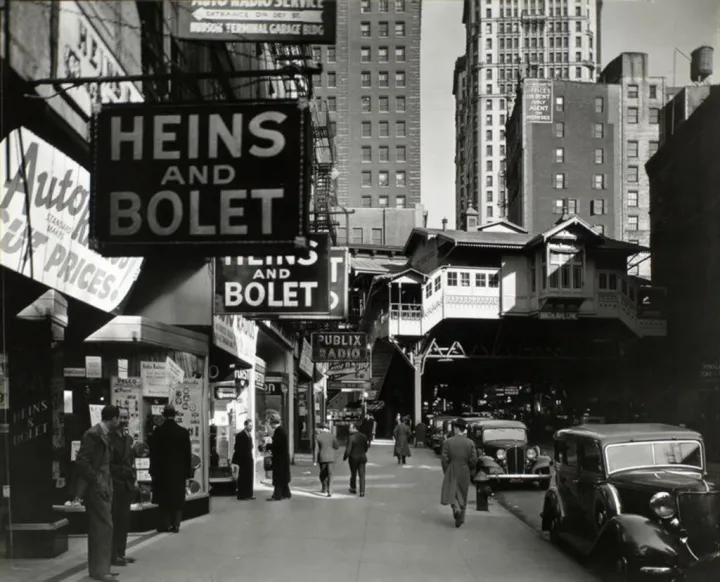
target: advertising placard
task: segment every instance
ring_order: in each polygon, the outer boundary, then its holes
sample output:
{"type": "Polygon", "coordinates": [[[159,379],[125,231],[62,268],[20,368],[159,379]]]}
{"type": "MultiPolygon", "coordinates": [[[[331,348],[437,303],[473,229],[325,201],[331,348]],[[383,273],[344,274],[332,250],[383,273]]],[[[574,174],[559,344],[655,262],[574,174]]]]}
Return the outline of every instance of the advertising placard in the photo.
{"type": "Polygon", "coordinates": [[[528,122],[535,123],[551,123],[553,120],[553,86],[552,81],[546,80],[528,79],[524,81],[523,90],[523,96],[525,117],[528,122]]]}
{"type": "Polygon", "coordinates": [[[228,257],[216,260],[215,277],[215,313],[242,313],[255,316],[272,317],[282,314],[300,314],[310,312],[327,313],[329,308],[328,284],[330,264],[329,255],[329,240],[326,234],[310,237],[308,250],[298,250],[291,254],[277,255],[228,257]]]}
{"type": "Polygon", "coordinates": [[[194,0],[190,2],[175,2],[177,19],[177,37],[188,40],[236,42],[269,42],[291,44],[336,44],[336,0],[240,0],[220,1],[194,0]]]}
{"type": "Polygon", "coordinates": [[[92,379],[97,379],[102,378],[102,357],[98,356],[85,356],[85,377],[92,379]]]}
{"type": "Polygon", "coordinates": [[[142,378],[138,377],[129,377],[127,378],[111,377],[111,401],[114,405],[128,410],[129,416],[128,432],[133,438],[136,443],[139,440],[141,431],[141,418],[140,405],[142,385],[142,378]]]}
{"type": "Polygon", "coordinates": [[[170,384],[167,371],[167,366],[166,362],[145,361],[141,361],[142,393],[144,397],[151,398],[167,398],[170,384]]]}
{"type": "Polygon", "coordinates": [[[368,344],[366,334],[353,332],[318,332],[312,334],[313,358],[314,362],[366,362],[369,358],[368,344]]]}
{"type": "Polygon", "coordinates": [[[299,363],[298,366],[300,370],[308,376],[313,377],[314,365],[311,357],[312,353],[312,348],[310,344],[307,339],[303,339],[300,351],[299,363]]]}
{"type": "Polygon", "coordinates": [[[309,172],[304,168],[310,161],[312,141],[307,138],[311,129],[309,107],[305,101],[276,101],[189,105],[147,104],[113,104],[103,106],[94,118],[93,142],[94,164],[92,187],[91,237],[108,257],[123,252],[134,256],[165,249],[170,245],[212,256],[239,245],[294,244],[295,238],[307,235],[308,222],[309,172]]]}
{"type": "MultiPolygon", "coordinates": [[[[185,428],[190,432],[192,450],[194,454],[198,454],[201,449],[202,397],[202,388],[201,379],[193,379],[177,384],[170,389],[169,396],[169,404],[173,405],[176,411],[176,422],[185,428]]],[[[167,390],[165,395],[168,396],[167,390]]]]}
{"type": "Polygon", "coordinates": [[[165,363],[169,382],[172,384],[179,383],[183,381],[185,377],[185,373],[181,366],[180,366],[173,360],[169,357],[167,357],[165,363]]]}
{"type": "Polygon", "coordinates": [[[89,249],[89,207],[90,175],[82,166],[28,130],[23,128],[15,130],[0,144],[3,172],[7,179],[0,197],[0,265],[108,313],[116,310],[131,289],[143,263],[141,258],[105,258],[89,249]],[[5,167],[7,154],[10,166],[5,167]],[[28,218],[26,199],[30,210],[28,218]],[[31,253],[27,248],[31,240],[31,253]]]}
{"type": "Polygon", "coordinates": [[[257,324],[241,315],[221,315],[213,315],[213,341],[214,345],[250,365],[254,362],[257,342],[257,324]]]}
{"type": "Polygon", "coordinates": [[[372,371],[370,360],[362,362],[337,362],[328,365],[327,373],[326,371],[328,388],[336,389],[342,387],[338,385],[363,384],[371,383],[372,377],[372,371]]]}

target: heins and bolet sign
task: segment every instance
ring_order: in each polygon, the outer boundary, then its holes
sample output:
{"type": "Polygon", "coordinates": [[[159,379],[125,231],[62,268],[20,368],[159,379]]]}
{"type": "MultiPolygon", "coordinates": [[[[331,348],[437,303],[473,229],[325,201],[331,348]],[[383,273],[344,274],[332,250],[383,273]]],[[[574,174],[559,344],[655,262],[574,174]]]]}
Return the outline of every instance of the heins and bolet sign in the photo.
{"type": "Polygon", "coordinates": [[[158,244],[208,245],[288,243],[305,234],[306,197],[308,190],[303,169],[306,158],[306,133],[309,129],[309,109],[297,102],[246,103],[205,106],[153,106],[128,104],[103,106],[95,121],[92,235],[107,254],[113,254],[113,248],[134,248],[139,255],[158,244]]]}
{"type": "Polygon", "coordinates": [[[321,332],[312,334],[313,358],[314,362],[364,362],[368,360],[367,340],[366,335],[362,333],[346,332],[321,332]]]}

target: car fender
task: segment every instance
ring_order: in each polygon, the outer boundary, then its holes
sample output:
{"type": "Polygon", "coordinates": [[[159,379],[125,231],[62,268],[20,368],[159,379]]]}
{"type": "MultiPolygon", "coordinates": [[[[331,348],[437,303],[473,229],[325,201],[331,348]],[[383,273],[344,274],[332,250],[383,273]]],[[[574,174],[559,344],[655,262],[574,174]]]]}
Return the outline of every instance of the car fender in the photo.
{"type": "Polygon", "coordinates": [[[498,474],[505,473],[503,469],[497,462],[493,457],[486,455],[480,455],[478,459],[477,470],[479,471],[483,471],[489,474],[498,474]]]}
{"type": "Polygon", "coordinates": [[[552,462],[550,457],[543,455],[537,457],[532,466],[532,473],[538,473],[542,471],[551,467],[552,462]]]}
{"type": "Polygon", "coordinates": [[[620,550],[625,558],[632,561],[655,565],[675,565],[679,558],[679,542],[676,535],[670,532],[658,522],[643,516],[634,514],[622,514],[611,517],[600,531],[591,551],[590,558],[601,562],[605,556],[612,555],[612,549],[620,550]]]}
{"type": "Polygon", "coordinates": [[[553,487],[546,492],[544,497],[543,508],[541,515],[542,521],[542,525],[541,529],[544,531],[548,531],[549,519],[552,512],[559,512],[560,518],[564,519],[567,514],[563,501],[557,489],[553,487]]]}
{"type": "Polygon", "coordinates": [[[622,514],[622,502],[618,491],[615,486],[609,483],[601,483],[596,487],[594,499],[593,511],[598,504],[603,506],[606,510],[608,519],[622,514]]]}

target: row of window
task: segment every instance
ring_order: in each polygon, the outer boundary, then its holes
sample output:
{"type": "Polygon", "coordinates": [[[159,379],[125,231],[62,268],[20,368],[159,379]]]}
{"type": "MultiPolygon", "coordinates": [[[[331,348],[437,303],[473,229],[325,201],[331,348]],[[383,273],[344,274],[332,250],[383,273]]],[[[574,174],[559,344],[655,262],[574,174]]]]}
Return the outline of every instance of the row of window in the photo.
{"type": "MultiPolygon", "coordinates": [[[[378,12],[385,13],[390,12],[390,0],[376,0],[378,12]]],[[[393,6],[396,13],[404,13],[406,10],[406,0],[394,0],[393,6]]],[[[368,13],[372,12],[372,4],[371,0],[361,0],[361,13],[368,13]]]]}
{"type": "MultiPolygon", "coordinates": [[[[377,149],[377,161],[381,163],[391,163],[390,146],[379,146],[377,149]]],[[[402,163],[407,162],[407,153],[406,146],[402,145],[397,145],[395,148],[395,162],[402,163]]],[[[373,148],[370,146],[363,146],[361,150],[362,152],[362,163],[373,163],[373,148]]]]}
{"type": "MultiPolygon", "coordinates": [[[[390,113],[390,96],[378,96],[378,112],[383,113],[390,113]]],[[[372,104],[372,96],[361,96],[361,111],[364,113],[370,113],[373,111],[372,104]]],[[[402,113],[406,112],[407,103],[405,96],[395,96],[395,112],[402,113]]]]}
{"type": "MultiPolygon", "coordinates": [[[[396,195],[394,198],[395,208],[406,208],[406,196],[402,195],[396,195]]],[[[378,197],[378,207],[383,208],[388,208],[390,205],[390,196],[382,195],[378,197]]],[[[361,197],[362,207],[365,208],[369,208],[373,207],[373,197],[368,195],[361,197]]]]}
{"type": "MultiPolygon", "coordinates": [[[[390,63],[390,48],[387,46],[380,46],[377,50],[377,59],[379,63],[390,63]]],[[[402,63],[406,63],[406,50],[405,46],[396,46],[394,50],[395,58],[395,62],[402,63]]],[[[366,63],[372,63],[372,48],[367,46],[365,47],[361,47],[361,62],[366,63]]]]}
{"type": "MultiPolygon", "coordinates": [[[[388,38],[390,35],[390,22],[379,22],[378,24],[376,37],[381,38],[388,38]]],[[[404,38],[406,35],[406,23],[402,21],[394,22],[393,30],[394,28],[394,36],[397,38],[404,38]]],[[[372,38],[372,26],[370,22],[361,22],[361,37],[366,38],[372,38]]]]}
{"type": "Polygon", "coordinates": [[[384,244],[383,229],[381,228],[372,228],[370,232],[370,240],[366,240],[365,233],[365,229],[358,227],[351,229],[351,238],[349,241],[346,227],[338,227],[336,230],[336,234],[339,245],[354,244],[367,244],[380,245],[384,244]]]}
{"type": "MultiPolygon", "coordinates": [[[[389,88],[390,73],[386,71],[381,71],[376,74],[378,75],[377,79],[378,87],[383,88],[389,88]]],[[[405,71],[398,71],[394,72],[395,88],[402,88],[406,87],[406,79],[407,79],[405,71]]],[[[363,71],[361,74],[361,88],[372,88],[372,73],[368,71],[363,71]]]]}
{"type": "MultiPolygon", "coordinates": [[[[568,188],[567,173],[555,173],[554,176],[553,185],[554,189],[563,190],[568,188]]],[[[639,179],[639,166],[628,166],[626,170],[625,181],[629,183],[638,183],[639,179]]],[[[606,188],[605,174],[594,174],[592,181],[592,189],[601,190],[606,188]]],[[[487,185],[492,185],[492,180],[491,182],[487,185]]]]}
{"type": "MultiPolygon", "coordinates": [[[[558,215],[567,214],[579,214],[579,201],[576,199],[563,198],[565,199],[556,199],[554,202],[553,213],[558,215]]],[[[596,199],[591,201],[591,206],[590,215],[605,215],[607,212],[607,207],[605,199],[596,199]]]]}
{"type": "MultiPolygon", "coordinates": [[[[451,271],[447,273],[447,285],[450,287],[464,287],[495,288],[499,287],[499,272],[459,272],[451,271]]],[[[432,296],[433,292],[439,291],[441,287],[441,275],[439,275],[425,285],[425,297],[428,298],[432,296]]]]}
{"type": "MultiPolygon", "coordinates": [[[[387,121],[378,121],[378,137],[385,138],[390,138],[390,123],[387,121]]],[[[368,121],[361,122],[361,134],[363,138],[369,138],[373,137],[372,126],[372,122],[368,121]]],[[[406,121],[395,121],[395,137],[400,138],[406,137],[406,121]]]]}
{"type": "MultiPolygon", "coordinates": [[[[377,185],[382,188],[390,187],[390,172],[385,170],[377,171],[377,185]]],[[[373,187],[373,171],[362,171],[361,175],[362,177],[362,187],[367,188],[373,187]]],[[[407,175],[405,171],[395,171],[395,187],[405,187],[407,183],[407,175]]]]}
{"type": "MultiPolygon", "coordinates": [[[[561,6],[549,6],[546,12],[542,2],[537,10],[534,6],[527,10],[527,3],[525,3],[525,9],[519,11],[518,7],[510,8],[499,7],[499,18],[518,18],[520,15],[525,16],[534,16],[565,17],[569,16],[567,5],[561,6]]],[[[574,17],[582,17],[587,15],[581,6],[575,6],[574,17]]],[[[486,8],[485,14],[485,18],[493,18],[493,8],[486,8]]],[[[479,18],[476,12],[476,18],[479,18]]]]}

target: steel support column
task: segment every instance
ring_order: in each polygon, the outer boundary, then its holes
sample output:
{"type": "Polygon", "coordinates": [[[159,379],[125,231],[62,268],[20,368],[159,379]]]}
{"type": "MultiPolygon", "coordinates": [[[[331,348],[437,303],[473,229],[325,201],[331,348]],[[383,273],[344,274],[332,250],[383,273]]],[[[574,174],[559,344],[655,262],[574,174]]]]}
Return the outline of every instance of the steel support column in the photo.
{"type": "Polygon", "coordinates": [[[414,380],[413,416],[413,420],[415,425],[421,421],[422,415],[422,393],[423,359],[422,355],[414,355],[412,360],[413,364],[414,380]]]}

